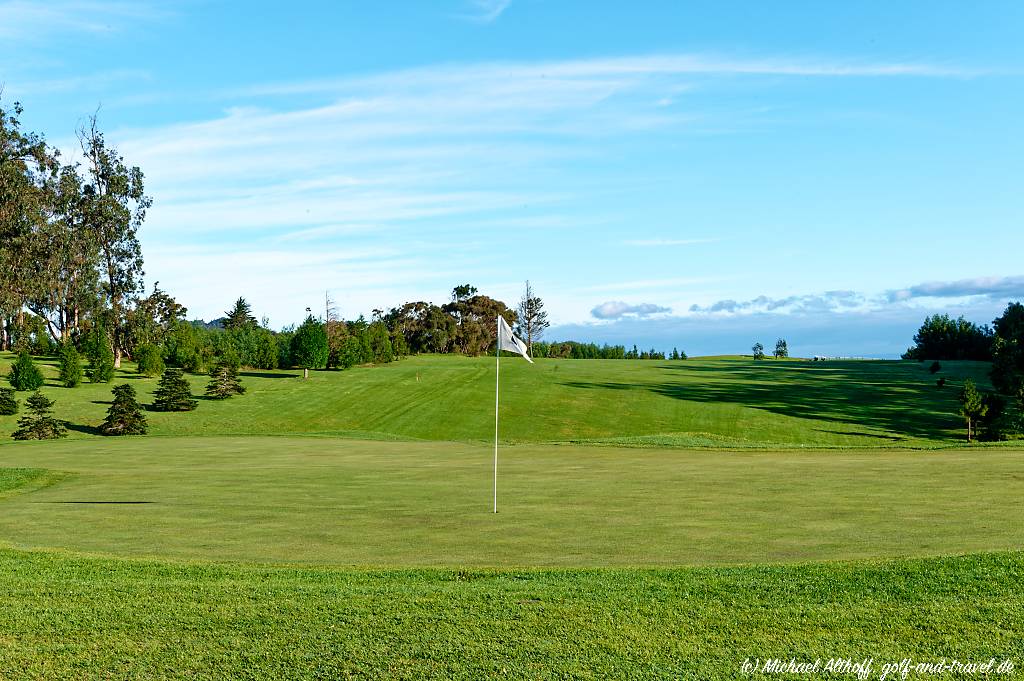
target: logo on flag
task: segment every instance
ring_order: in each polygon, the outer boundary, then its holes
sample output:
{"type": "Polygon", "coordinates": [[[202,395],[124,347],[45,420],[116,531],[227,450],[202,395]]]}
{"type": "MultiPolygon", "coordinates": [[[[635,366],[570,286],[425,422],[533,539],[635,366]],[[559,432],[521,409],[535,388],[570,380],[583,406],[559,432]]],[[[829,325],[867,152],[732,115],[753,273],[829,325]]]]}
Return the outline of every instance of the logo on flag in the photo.
{"type": "Polygon", "coordinates": [[[528,355],[528,350],[526,344],[520,339],[515,336],[503,317],[499,316],[497,320],[498,330],[498,351],[505,350],[518,353],[529,362],[533,363],[531,358],[528,355]]]}

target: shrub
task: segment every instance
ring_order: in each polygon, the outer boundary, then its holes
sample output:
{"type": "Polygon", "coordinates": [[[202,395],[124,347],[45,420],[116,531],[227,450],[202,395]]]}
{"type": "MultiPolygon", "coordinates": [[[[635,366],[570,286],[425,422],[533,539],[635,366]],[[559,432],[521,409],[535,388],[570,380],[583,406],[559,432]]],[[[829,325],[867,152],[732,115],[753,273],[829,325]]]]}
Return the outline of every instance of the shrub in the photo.
{"type": "Polygon", "coordinates": [[[54,439],[66,436],[66,429],[64,424],[52,417],[52,408],[54,401],[48,399],[36,390],[26,401],[28,413],[18,421],[18,430],[13,433],[12,437],[17,440],[54,439]]]}
{"type": "Polygon", "coordinates": [[[140,404],[136,398],[136,393],[133,387],[127,384],[123,384],[113,388],[114,401],[108,410],[106,418],[99,428],[101,433],[108,436],[133,435],[144,435],[147,431],[147,423],[140,404]]]}
{"type": "Polygon", "coordinates": [[[138,346],[135,351],[135,357],[138,373],[147,376],[155,376],[161,374],[164,370],[164,363],[160,348],[151,343],[143,343],[138,346]]]}
{"type": "Polygon", "coordinates": [[[934,374],[941,370],[941,362],[935,361],[929,366],[929,373],[934,374]]]}
{"type": "Polygon", "coordinates": [[[198,402],[192,398],[190,385],[184,377],[181,369],[170,368],[165,370],[160,380],[154,396],[155,398],[153,409],[157,411],[190,411],[196,408],[198,402]]]}
{"type": "Polygon", "coordinates": [[[14,390],[10,388],[0,388],[0,415],[15,415],[18,410],[18,404],[16,399],[14,390]]]}
{"type": "Polygon", "coordinates": [[[65,387],[72,388],[76,387],[81,384],[84,374],[79,353],[73,344],[69,341],[65,341],[61,346],[60,353],[60,369],[59,380],[65,387]]]}
{"type": "Polygon", "coordinates": [[[96,383],[108,383],[112,381],[114,376],[114,356],[106,336],[102,335],[93,345],[90,351],[90,363],[88,371],[88,375],[91,382],[96,383]]]}
{"type": "Polygon", "coordinates": [[[245,388],[239,383],[237,366],[226,362],[219,362],[210,372],[211,379],[205,391],[206,396],[212,399],[226,399],[234,395],[245,393],[245,388]]]}
{"type": "Polygon", "coordinates": [[[31,357],[28,352],[23,350],[19,354],[16,360],[12,365],[8,377],[10,384],[18,391],[36,390],[43,385],[44,379],[42,374],[33,362],[31,357]]]}

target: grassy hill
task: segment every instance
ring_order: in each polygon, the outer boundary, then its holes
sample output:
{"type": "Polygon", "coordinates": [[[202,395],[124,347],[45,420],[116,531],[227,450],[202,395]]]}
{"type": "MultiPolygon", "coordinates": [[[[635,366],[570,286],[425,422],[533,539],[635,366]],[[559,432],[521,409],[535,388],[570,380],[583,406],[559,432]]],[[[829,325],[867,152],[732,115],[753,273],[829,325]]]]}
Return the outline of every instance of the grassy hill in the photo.
{"type": "MultiPolygon", "coordinates": [[[[609,360],[538,360],[534,366],[513,357],[502,363],[502,438],[510,443],[580,442],[681,447],[828,447],[927,446],[958,441],[963,435],[955,395],[964,376],[987,384],[987,364],[965,362],[943,363],[947,387],[939,390],[924,364],[913,362],[834,361],[830,362],[714,359],[673,362],[609,360]]],[[[421,355],[384,366],[312,373],[308,381],[294,371],[243,372],[247,395],[224,402],[202,401],[198,410],[189,414],[149,414],[152,435],[311,434],[454,441],[485,441],[493,437],[494,358],[421,355]]],[[[57,402],[57,415],[73,423],[72,438],[93,435],[110,401],[110,385],[85,384],[73,390],[57,386],[55,360],[41,362],[50,378],[45,392],[57,402]]],[[[128,364],[116,379],[133,383],[144,401],[149,401],[157,379],[139,377],[128,364]]],[[[13,431],[16,417],[0,417],[0,433],[13,431]]],[[[192,376],[196,394],[202,394],[207,378],[192,376]]],[[[8,364],[12,356],[0,354],[0,367],[8,364]]]]}

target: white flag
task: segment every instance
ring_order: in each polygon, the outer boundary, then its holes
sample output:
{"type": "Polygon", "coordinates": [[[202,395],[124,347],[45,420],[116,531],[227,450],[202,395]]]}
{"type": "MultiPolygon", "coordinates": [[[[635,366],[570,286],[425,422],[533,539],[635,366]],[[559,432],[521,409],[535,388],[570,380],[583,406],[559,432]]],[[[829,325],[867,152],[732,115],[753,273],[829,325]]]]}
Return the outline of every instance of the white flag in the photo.
{"type": "Polygon", "coordinates": [[[504,318],[499,316],[497,321],[498,327],[498,349],[519,353],[523,358],[533,364],[532,360],[528,355],[528,350],[524,342],[514,335],[504,318]]]}

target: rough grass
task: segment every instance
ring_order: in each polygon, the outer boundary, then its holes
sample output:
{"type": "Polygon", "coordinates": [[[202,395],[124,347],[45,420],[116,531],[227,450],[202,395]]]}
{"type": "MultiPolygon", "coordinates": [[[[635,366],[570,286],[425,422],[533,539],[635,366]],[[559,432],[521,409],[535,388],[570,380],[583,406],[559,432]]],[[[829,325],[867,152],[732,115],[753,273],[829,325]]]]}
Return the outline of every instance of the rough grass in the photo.
{"type": "Polygon", "coordinates": [[[500,461],[500,514],[491,514],[492,452],[487,445],[420,442],[381,442],[299,437],[136,438],[34,443],[0,448],[0,466],[43,467],[68,474],[60,484],[5,500],[0,515],[0,538],[22,548],[64,548],[105,554],[244,561],[279,561],[358,565],[591,566],[717,564],[932,555],[1024,547],[1024,454],[1010,449],[789,451],[690,451],[559,445],[524,445],[503,449],[500,461]]]}
{"type": "MultiPolygon", "coordinates": [[[[671,362],[610,360],[539,360],[532,366],[515,357],[502,361],[502,438],[508,442],[603,442],[644,446],[695,447],[924,447],[959,443],[965,435],[957,413],[956,391],[965,376],[987,385],[987,365],[981,363],[943,362],[947,385],[939,390],[925,363],[842,361],[831,362],[783,361],[731,358],[671,362]]],[[[293,371],[242,371],[246,395],[223,401],[201,400],[197,411],[185,414],[148,413],[152,435],[317,434],[363,438],[485,441],[493,437],[494,359],[422,355],[379,367],[362,367],[342,372],[313,372],[308,381],[293,371]]],[[[56,415],[70,422],[73,438],[94,437],[110,402],[110,385],[85,384],[72,390],[56,385],[56,360],[42,360],[47,379],[46,395],[56,400],[56,415]]],[[[158,379],[139,377],[128,364],[116,380],[132,382],[144,403],[150,401],[158,379]]],[[[13,431],[16,417],[0,417],[0,433],[13,431]]],[[[195,394],[201,395],[208,377],[191,376],[195,394]]],[[[0,367],[13,358],[0,354],[0,367]]]]}
{"type": "MultiPolygon", "coordinates": [[[[78,558],[58,554],[0,551],[0,669],[7,678],[80,679],[84,678],[397,679],[565,678],[584,679],[735,679],[745,658],[874,658],[874,680],[885,663],[902,660],[1024,661],[1024,603],[1019,592],[1024,575],[1024,553],[1010,553],[872,563],[656,570],[418,570],[378,571],[160,563],[78,558]]],[[[800,678],[856,678],[820,675],[800,678]]],[[[914,678],[955,678],[950,674],[914,678]]],[[[780,678],[761,674],[743,678],[780,678]]]]}

